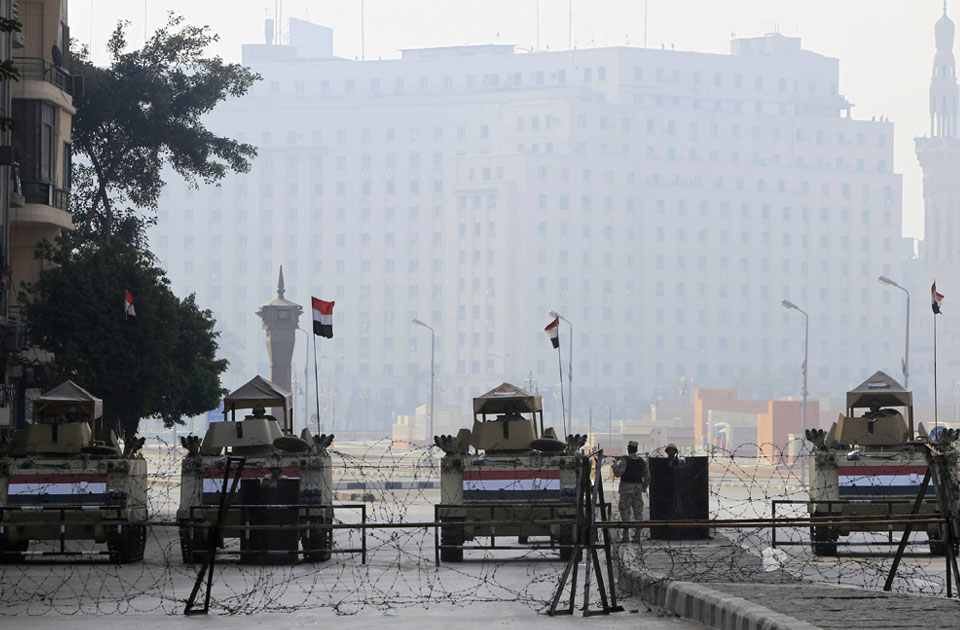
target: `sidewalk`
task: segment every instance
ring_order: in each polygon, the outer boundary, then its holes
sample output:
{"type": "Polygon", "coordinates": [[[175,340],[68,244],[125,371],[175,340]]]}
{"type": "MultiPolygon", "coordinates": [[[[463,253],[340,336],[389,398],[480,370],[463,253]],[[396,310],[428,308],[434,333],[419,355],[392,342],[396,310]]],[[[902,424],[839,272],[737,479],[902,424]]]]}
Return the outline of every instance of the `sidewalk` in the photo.
{"type": "Polygon", "coordinates": [[[803,581],[783,571],[764,572],[761,559],[718,536],[715,540],[698,542],[664,541],[644,541],[639,544],[621,544],[617,551],[621,589],[638,596],[650,605],[659,607],[679,616],[721,630],[809,630],[960,629],[960,601],[912,595],[887,593],[803,581]]]}

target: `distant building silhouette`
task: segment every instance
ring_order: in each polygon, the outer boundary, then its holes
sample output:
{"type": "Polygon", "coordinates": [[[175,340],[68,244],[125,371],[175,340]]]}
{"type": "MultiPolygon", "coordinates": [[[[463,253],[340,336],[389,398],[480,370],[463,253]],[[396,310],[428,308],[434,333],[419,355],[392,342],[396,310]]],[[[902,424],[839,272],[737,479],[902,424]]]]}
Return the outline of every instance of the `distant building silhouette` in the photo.
{"type": "Polygon", "coordinates": [[[574,423],[585,431],[588,406],[612,407],[618,417],[640,417],[683,376],[703,387],[735,387],[746,396],[767,398],[799,393],[802,323],[779,306],[785,297],[803,306],[811,316],[811,395],[838,395],[879,368],[896,372],[902,344],[899,303],[876,283],[878,274],[900,275],[912,256],[913,243],[902,238],[901,177],[893,171],[893,124],[853,118],[839,87],[839,61],[802,49],[800,39],[773,35],[732,40],[732,55],[624,47],[519,54],[502,44],[404,50],[400,59],[364,62],[299,54],[296,45],[244,47],[245,61],[264,77],[251,94],[212,113],[211,127],[260,147],[252,173],[228,177],[221,187],[168,186],[153,242],[179,291],[195,290],[226,330],[246,340],[251,365],[262,350],[252,307],[282,262],[290,294],[300,302],[312,294],[337,299],[337,333],[326,356],[340,358],[338,417],[356,429],[387,429],[396,415],[408,414],[428,398],[429,338],[409,323],[416,316],[437,328],[438,406],[467,408],[472,396],[503,380],[524,380],[532,370],[551,414],[559,414],[555,357],[542,333],[549,309],[559,310],[575,324],[574,423]]]}

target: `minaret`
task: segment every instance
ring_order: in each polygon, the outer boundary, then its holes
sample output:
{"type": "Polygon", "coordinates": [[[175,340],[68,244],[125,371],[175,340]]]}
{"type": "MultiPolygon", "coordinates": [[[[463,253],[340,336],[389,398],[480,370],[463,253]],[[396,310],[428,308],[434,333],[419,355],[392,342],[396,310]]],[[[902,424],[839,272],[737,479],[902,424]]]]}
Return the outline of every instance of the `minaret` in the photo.
{"type": "MultiPolygon", "coordinates": [[[[958,136],[958,89],[956,76],[954,51],[955,25],[948,16],[945,4],[944,13],[935,26],[936,51],[930,90],[930,137],[915,139],[916,153],[923,172],[924,218],[924,239],[922,243],[922,257],[927,276],[923,281],[924,290],[935,278],[938,288],[948,295],[960,291],[960,173],[960,140],[958,136]]],[[[939,367],[941,382],[954,383],[960,376],[960,335],[944,325],[939,336],[939,367]]],[[[941,388],[939,404],[941,409],[951,409],[957,401],[955,388],[941,388]]]]}
{"type": "Polygon", "coordinates": [[[935,25],[936,51],[930,93],[931,137],[957,137],[958,91],[955,64],[954,47],[955,25],[947,15],[947,5],[944,1],[944,14],[935,25]]]}
{"type": "MultiPolygon", "coordinates": [[[[262,320],[266,335],[267,349],[271,367],[270,379],[275,385],[292,392],[292,361],[299,318],[303,310],[301,306],[284,298],[285,292],[283,270],[280,266],[276,298],[264,305],[256,313],[262,320]]],[[[275,408],[272,413],[279,419],[283,411],[275,408]]],[[[288,421],[293,410],[287,411],[288,421]]]]}
{"type": "Polygon", "coordinates": [[[930,137],[915,139],[916,151],[923,173],[925,232],[923,247],[924,257],[929,274],[944,283],[960,282],[960,183],[957,173],[960,166],[960,140],[958,136],[958,92],[954,54],[955,24],[948,16],[945,2],[943,15],[937,22],[935,28],[936,51],[930,90],[930,137]]]}

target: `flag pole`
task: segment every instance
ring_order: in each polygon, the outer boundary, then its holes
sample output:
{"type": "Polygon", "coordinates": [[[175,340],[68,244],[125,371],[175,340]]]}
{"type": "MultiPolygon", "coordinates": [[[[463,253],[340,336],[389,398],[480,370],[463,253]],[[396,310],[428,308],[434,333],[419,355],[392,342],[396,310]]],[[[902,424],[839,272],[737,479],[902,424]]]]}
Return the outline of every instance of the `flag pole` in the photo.
{"type": "Polygon", "coordinates": [[[315,388],[316,407],[317,417],[317,423],[318,435],[322,434],[321,420],[320,415],[319,392],[318,363],[316,337],[318,336],[314,333],[313,338],[314,360],[315,388]]]}
{"type": "Polygon", "coordinates": [[[567,432],[566,413],[565,402],[563,388],[562,358],[558,345],[557,351],[560,380],[560,386],[561,402],[563,426],[563,434],[562,439],[566,439],[567,432]]]}
{"type": "Polygon", "coordinates": [[[935,311],[933,314],[933,329],[934,337],[933,341],[934,373],[934,408],[935,428],[938,427],[938,401],[937,378],[937,326],[936,328],[937,315],[935,311]]]}

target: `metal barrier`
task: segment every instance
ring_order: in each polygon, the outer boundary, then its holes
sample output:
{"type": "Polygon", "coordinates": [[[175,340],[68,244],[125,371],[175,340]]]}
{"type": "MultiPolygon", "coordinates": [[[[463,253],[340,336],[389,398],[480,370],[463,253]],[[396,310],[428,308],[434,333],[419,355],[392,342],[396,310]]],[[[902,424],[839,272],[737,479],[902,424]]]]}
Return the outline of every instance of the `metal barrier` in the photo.
{"type": "MultiPolygon", "coordinates": [[[[59,528],[58,538],[42,540],[56,540],[59,544],[59,551],[14,551],[0,547],[0,557],[21,556],[39,557],[56,556],[108,556],[112,553],[108,550],[94,551],[67,551],[66,546],[67,526],[80,527],[84,526],[101,525],[106,528],[115,527],[118,533],[131,522],[121,514],[129,508],[121,505],[44,505],[0,506],[0,537],[5,537],[8,527],[49,527],[54,526],[59,528]],[[113,516],[98,516],[95,521],[73,524],[68,523],[67,514],[78,513],[105,512],[113,512],[113,516]],[[12,512],[21,513],[57,513],[56,521],[49,518],[19,519],[14,523],[8,521],[7,514],[12,512]]],[[[137,523],[138,526],[146,523],[137,523]]]]}
{"type": "Polygon", "coordinates": [[[482,550],[556,550],[573,547],[573,544],[557,544],[552,539],[549,545],[533,543],[518,543],[514,545],[496,545],[496,532],[479,537],[490,537],[490,545],[473,544],[469,545],[446,545],[441,543],[440,530],[445,525],[465,525],[494,528],[498,525],[514,525],[520,522],[531,525],[556,525],[569,526],[572,530],[577,524],[576,515],[569,518],[557,518],[556,514],[559,509],[576,511],[577,505],[572,502],[550,502],[512,501],[508,502],[461,504],[434,504],[434,546],[436,567],[440,565],[440,549],[457,549],[465,551],[482,550]],[[495,518],[495,511],[519,507],[526,511],[546,509],[550,512],[548,518],[523,520],[495,518]],[[459,516],[456,521],[441,513],[447,511],[482,511],[489,510],[489,519],[466,522],[459,516]]]}
{"type": "MultiPolygon", "coordinates": [[[[337,548],[331,544],[329,549],[270,550],[271,549],[257,550],[258,554],[275,555],[287,555],[291,554],[304,555],[315,552],[325,552],[343,554],[360,554],[362,564],[366,564],[367,554],[367,504],[233,504],[225,510],[225,518],[230,518],[239,514],[245,517],[243,524],[224,523],[219,526],[229,531],[241,530],[242,545],[246,543],[249,532],[260,531],[295,531],[299,534],[305,531],[318,529],[322,530],[357,529],[361,530],[360,548],[337,548]],[[267,509],[296,509],[300,511],[295,524],[254,524],[250,522],[249,517],[251,511],[267,509]],[[324,522],[328,511],[333,515],[338,510],[360,510],[360,524],[324,522]]],[[[205,516],[208,512],[216,511],[216,506],[198,505],[190,508],[189,521],[180,525],[189,529],[190,540],[196,540],[195,531],[212,529],[217,525],[205,516]],[[198,511],[205,514],[198,515],[198,511]]],[[[217,552],[223,555],[239,555],[246,552],[242,550],[230,550],[222,549],[217,552]]]]}
{"type": "MultiPolygon", "coordinates": [[[[774,499],[771,503],[771,547],[776,548],[780,546],[809,546],[814,537],[813,526],[824,524],[820,521],[833,519],[832,511],[833,505],[866,505],[877,504],[886,506],[886,515],[875,515],[890,522],[897,516],[905,516],[905,513],[895,514],[892,508],[896,505],[912,506],[916,500],[912,498],[888,499],[865,498],[865,499],[803,500],[774,499]],[[815,522],[810,525],[810,541],[777,541],[777,524],[777,505],[825,505],[829,513],[822,516],[811,514],[810,518],[815,522]]],[[[894,523],[865,522],[865,523],[849,522],[853,526],[867,524],[879,525],[885,523],[888,527],[888,538],[887,542],[877,541],[867,541],[859,542],[855,541],[833,542],[833,545],[854,547],[861,546],[894,546],[900,543],[893,539],[894,523]]],[[[943,523],[943,518],[938,510],[924,513],[924,517],[935,516],[943,523]]],[[[935,498],[921,500],[921,505],[926,504],[938,505],[939,501],[935,498]]],[[[916,522],[911,518],[910,523],[916,522]]],[[[792,524],[792,528],[798,527],[792,524]]]]}

